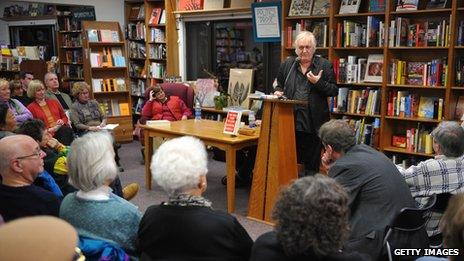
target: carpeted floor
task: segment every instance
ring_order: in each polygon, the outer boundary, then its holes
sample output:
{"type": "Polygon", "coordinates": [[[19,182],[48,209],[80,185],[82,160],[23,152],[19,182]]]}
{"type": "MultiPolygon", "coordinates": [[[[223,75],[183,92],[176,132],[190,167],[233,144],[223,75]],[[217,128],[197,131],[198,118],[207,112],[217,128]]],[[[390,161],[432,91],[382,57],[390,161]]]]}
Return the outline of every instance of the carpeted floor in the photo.
{"type": "MultiPolygon", "coordinates": [[[[167,198],[162,189],[154,184],[153,189],[150,191],[145,188],[144,166],[140,163],[142,156],[140,151],[141,145],[137,140],[131,143],[123,144],[119,151],[121,159],[121,163],[125,171],[121,173],[120,177],[123,184],[128,184],[136,181],[140,186],[140,190],[138,194],[131,202],[137,205],[143,213],[150,206],[165,201],[167,198]]],[[[208,167],[209,171],[207,175],[208,187],[204,196],[213,202],[213,208],[227,211],[226,191],[226,187],[221,184],[221,179],[225,174],[225,166],[224,162],[220,162],[212,159],[210,154],[208,167]]],[[[247,210],[248,206],[249,188],[236,188],[236,211],[235,215],[240,222],[245,228],[254,240],[261,234],[271,230],[272,227],[263,223],[250,220],[246,218],[247,210]]]]}

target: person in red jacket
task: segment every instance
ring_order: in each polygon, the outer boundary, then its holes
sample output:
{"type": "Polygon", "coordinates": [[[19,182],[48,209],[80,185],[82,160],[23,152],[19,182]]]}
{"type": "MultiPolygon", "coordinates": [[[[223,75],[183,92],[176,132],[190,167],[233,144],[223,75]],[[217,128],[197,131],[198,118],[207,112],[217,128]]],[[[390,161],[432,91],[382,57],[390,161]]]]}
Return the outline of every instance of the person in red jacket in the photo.
{"type": "Polygon", "coordinates": [[[192,115],[191,111],[186,105],[183,100],[176,96],[167,96],[159,85],[156,85],[150,93],[149,99],[146,103],[142,109],[142,118],[146,120],[166,120],[170,121],[185,120],[192,115]]]}

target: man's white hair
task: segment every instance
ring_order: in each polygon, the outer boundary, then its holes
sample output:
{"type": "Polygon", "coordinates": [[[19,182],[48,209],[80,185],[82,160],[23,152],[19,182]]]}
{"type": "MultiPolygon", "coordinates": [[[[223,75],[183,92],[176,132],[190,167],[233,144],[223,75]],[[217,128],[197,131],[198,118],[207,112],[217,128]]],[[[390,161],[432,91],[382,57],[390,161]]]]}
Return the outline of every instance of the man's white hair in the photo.
{"type": "Polygon", "coordinates": [[[150,170],[151,168],[152,175],[154,182],[161,186],[169,195],[178,194],[193,188],[197,186],[202,175],[206,175],[207,171],[207,154],[204,144],[198,139],[193,137],[185,136],[167,141],[158,148],[157,152],[153,155],[150,170]]]}

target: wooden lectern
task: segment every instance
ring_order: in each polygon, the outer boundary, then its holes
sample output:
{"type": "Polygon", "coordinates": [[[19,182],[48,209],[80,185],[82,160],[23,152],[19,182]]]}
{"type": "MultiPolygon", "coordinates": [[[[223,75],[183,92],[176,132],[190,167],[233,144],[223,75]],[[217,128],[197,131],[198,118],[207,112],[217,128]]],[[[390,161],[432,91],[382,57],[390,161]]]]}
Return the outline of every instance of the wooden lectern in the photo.
{"type": "Polygon", "coordinates": [[[264,104],[261,128],[255,164],[251,191],[250,193],[248,217],[252,219],[271,222],[271,212],[276,198],[282,186],[286,185],[291,181],[298,178],[298,174],[295,139],[294,112],[294,105],[299,104],[308,104],[304,101],[269,99],[263,99],[264,104]]]}

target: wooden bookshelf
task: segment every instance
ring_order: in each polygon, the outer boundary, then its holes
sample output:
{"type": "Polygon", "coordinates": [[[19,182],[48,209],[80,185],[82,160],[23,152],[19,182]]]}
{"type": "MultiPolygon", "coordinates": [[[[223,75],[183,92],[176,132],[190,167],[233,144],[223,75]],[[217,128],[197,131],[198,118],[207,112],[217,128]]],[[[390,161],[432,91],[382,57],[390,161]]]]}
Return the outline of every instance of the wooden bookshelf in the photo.
{"type": "MultiPolygon", "coordinates": [[[[127,53],[123,35],[120,26],[118,22],[87,21],[83,21],[82,26],[83,32],[82,43],[85,55],[83,60],[84,76],[85,81],[91,86],[91,97],[95,98],[107,112],[108,116],[108,123],[117,123],[120,125],[114,131],[115,140],[119,142],[130,142],[133,138],[132,111],[129,80],[127,64],[127,53]],[[111,30],[113,42],[94,42],[96,39],[89,39],[89,30],[96,30],[100,36],[101,30],[111,30]],[[120,39],[114,39],[115,37],[120,39]]],[[[101,40],[99,35],[97,40],[101,40]]]]}
{"type": "Polygon", "coordinates": [[[382,80],[378,83],[357,82],[353,83],[340,82],[338,87],[353,90],[372,89],[380,91],[380,110],[378,114],[371,115],[343,112],[332,112],[332,118],[348,118],[356,119],[363,118],[366,123],[370,123],[376,118],[380,119],[380,150],[386,152],[413,156],[430,157],[434,155],[392,147],[392,135],[406,135],[406,130],[420,126],[430,130],[434,128],[441,120],[456,120],[454,115],[456,103],[460,96],[464,95],[464,83],[457,84],[457,63],[461,58],[464,62],[464,43],[457,44],[460,23],[464,23],[464,1],[458,0],[450,0],[449,8],[426,9],[426,1],[419,1],[418,10],[396,11],[397,0],[384,1],[385,5],[384,11],[369,11],[369,0],[362,0],[358,12],[350,14],[339,14],[341,0],[329,0],[331,6],[325,16],[288,16],[291,3],[291,0],[282,0],[282,38],[281,61],[285,60],[289,56],[294,56],[293,41],[288,37],[293,36],[297,25],[306,20],[310,22],[317,21],[327,21],[327,28],[326,37],[327,46],[317,47],[316,53],[326,57],[336,65],[335,61],[340,58],[346,58],[351,55],[367,59],[370,54],[383,54],[382,80]],[[407,19],[413,24],[418,24],[430,21],[444,21],[445,30],[448,34],[449,39],[441,45],[433,46],[424,46],[390,45],[389,39],[391,22],[400,17],[407,19]],[[388,116],[388,96],[390,91],[404,91],[421,96],[435,97],[443,100],[442,118],[430,118],[410,117],[388,116]],[[441,84],[428,85],[396,84],[391,83],[393,59],[403,60],[409,62],[429,62],[433,59],[440,59],[447,68],[447,73],[442,77],[445,81],[441,84]],[[384,25],[384,39],[379,46],[345,46],[342,41],[339,46],[337,40],[339,27],[346,21],[362,24],[367,24],[368,16],[378,18],[384,25]],[[292,27],[292,34],[288,29],[292,27]]]}

